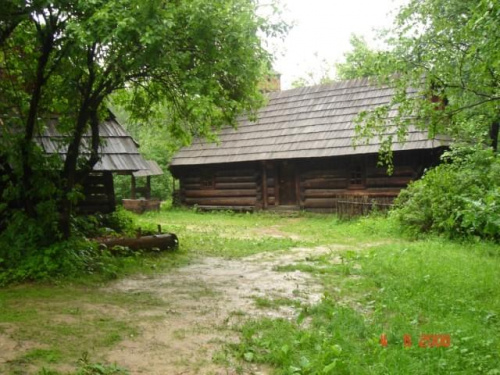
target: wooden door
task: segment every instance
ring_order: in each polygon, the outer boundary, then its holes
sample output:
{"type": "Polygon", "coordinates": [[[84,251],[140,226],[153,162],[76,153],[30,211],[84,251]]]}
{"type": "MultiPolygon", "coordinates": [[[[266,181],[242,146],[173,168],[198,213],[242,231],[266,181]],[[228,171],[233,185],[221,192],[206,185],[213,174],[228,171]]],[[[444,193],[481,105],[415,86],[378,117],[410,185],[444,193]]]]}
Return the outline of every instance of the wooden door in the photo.
{"type": "Polygon", "coordinates": [[[279,205],[297,205],[296,182],[296,177],[294,165],[286,162],[283,162],[279,167],[279,205]]]}

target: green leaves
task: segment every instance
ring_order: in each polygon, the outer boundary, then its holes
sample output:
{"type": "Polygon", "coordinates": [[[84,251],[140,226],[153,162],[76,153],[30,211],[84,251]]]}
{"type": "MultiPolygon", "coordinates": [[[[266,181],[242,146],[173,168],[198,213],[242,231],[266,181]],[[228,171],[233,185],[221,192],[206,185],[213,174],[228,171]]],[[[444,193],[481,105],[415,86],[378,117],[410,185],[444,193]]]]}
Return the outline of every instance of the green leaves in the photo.
{"type": "Polygon", "coordinates": [[[64,159],[63,178],[57,181],[57,190],[52,197],[60,207],[67,207],[79,197],[73,191],[77,182],[75,177],[77,168],[87,172],[95,165],[95,158],[80,155],[82,134],[91,128],[95,136],[97,126],[91,127],[92,119],[104,121],[109,98],[118,92],[133,119],[146,123],[155,114],[161,114],[170,134],[181,143],[188,143],[193,135],[210,136],[223,125],[234,124],[238,114],[254,112],[263,101],[257,86],[264,71],[270,64],[271,56],[262,46],[260,36],[282,30],[281,22],[274,23],[257,15],[257,4],[252,0],[203,0],[181,1],[147,0],[34,1],[4,0],[0,13],[0,100],[0,143],[14,171],[6,186],[19,190],[20,201],[46,199],[45,192],[39,194],[39,184],[29,171],[48,169],[43,158],[32,159],[35,134],[43,129],[48,118],[58,117],[58,131],[66,136],[68,151],[64,159]]]}
{"type": "Polygon", "coordinates": [[[499,159],[489,150],[465,148],[454,148],[447,156],[448,162],[437,167],[427,172],[422,179],[411,184],[406,191],[403,191],[397,201],[399,207],[395,212],[403,227],[418,232],[432,231],[445,234],[450,237],[467,237],[476,236],[480,238],[498,240],[500,231],[500,186],[499,159]]]}

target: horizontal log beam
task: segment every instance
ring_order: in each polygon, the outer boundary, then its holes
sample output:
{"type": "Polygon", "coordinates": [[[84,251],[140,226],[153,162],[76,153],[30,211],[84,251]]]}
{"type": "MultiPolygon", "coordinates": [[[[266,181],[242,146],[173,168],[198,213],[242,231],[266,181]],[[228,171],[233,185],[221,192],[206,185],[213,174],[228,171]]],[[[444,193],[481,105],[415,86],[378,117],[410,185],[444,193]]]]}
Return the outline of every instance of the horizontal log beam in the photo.
{"type": "Polygon", "coordinates": [[[171,233],[167,234],[161,234],[150,236],[145,236],[137,238],[124,238],[108,239],[100,241],[101,244],[105,246],[112,251],[114,246],[121,246],[130,248],[132,250],[149,250],[158,249],[162,251],[168,250],[172,250],[177,248],[179,243],[177,236],[174,234],[171,233]]]}
{"type": "Polygon", "coordinates": [[[217,177],[234,176],[255,176],[256,172],[254,169],[225,169],[223,170],[219,170],[215,172],[215,176],[217,177]]]}
{"type": "Polygon", "coordinates": [[[243,182],[255,182],[257,177],[256,175],[251,175],[253,176],[216,176],[215,178],[215,182],[218,183],[222,183],[243,182]]]}
{"type": "Polygon", "coordinates": [[[318,189],[340,189],[347,188],[347,178],[325,179],[317,179],[306,180],[301,182],[300,187],[303,189],[313,188],[318,189]]]}
{"type": "Polygon", "coordinates": [[[414,166],[395,166],[393,172],[390,176],[387,173],[387,169],[383,167],[370,167],[366,168],[366,175],[370,177],[390,177],[409,176],[413,176],[416,172],[414,166]]]}
{"type": "Polygon", "coordinates": [[[227,183],[216,183],[215,186],[216,189],[256,189],[257,185],[255,182],[229,182],[227,183]]]}
{"type": "Polygon", "coordinates": [[[256,204],[256,197],[251,198],[245,197],[235,197],[233,198],[185,198],[185,203],[189,205],[197,205],[201,206],[205,205],[214,206],[218,206],[222,205],[227,206],[252,206],[256,204]]]}
{"type": "Polygon", "coordinates": [[[309,198],[332,198],[342,194],[346,194],[346,189],[306,189],[303,194],[303,195],[306,199],[309,198]]]}
{"type": "Polygon", "coordinates": [[[209,189],[207,190],[185,190],[185,196],[189,198],[206,197],[256,197],[256,189],[231,189],[217,190],[209,189]]]}
{"type": "Polygon", "coordinates": [[[366,178],[366,186],[369,187],[403,187],[407,186],[412,179],[411,177],[396,177],[392,176],[390,177],[366,178]]]}

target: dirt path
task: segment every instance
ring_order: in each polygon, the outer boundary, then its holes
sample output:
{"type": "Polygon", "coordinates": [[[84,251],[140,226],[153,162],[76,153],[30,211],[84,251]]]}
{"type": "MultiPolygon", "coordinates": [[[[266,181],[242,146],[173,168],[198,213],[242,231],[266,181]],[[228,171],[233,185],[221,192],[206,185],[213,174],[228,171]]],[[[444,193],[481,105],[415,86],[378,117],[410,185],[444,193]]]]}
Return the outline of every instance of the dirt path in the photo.
{"type": "MultiPolygon", "coordinates": [[[[220,354],[225,343],[237,341],[237,334],[233,328],[243,319],[259,316],[293,318],[297,312],[294,307],[286,304],[270,309],[262,308],[262,301],[291,299],[309,304],[317,302],[322,296],[322,289],[308,274],[297,271],[291,272],[279,272],[274,270],[276,266],[302,261],[308,257],[332,251],[330,247],[298,248],[282,252],[264,253],[236,260],[217,258],[206,258],[194,264],[157,276],[121,280],[107,289],[130,293],[152,293],[168,303],[168,308],[146,308],[130,318],[143,321],[140,335],[123,342],[108,355],[108,360],[129,368],[132,374],[232,374],[237,372],[231,366],[213,363],[212,357],[220,354]]],[[[267,369],[254,367],[244,368],[245,374],[267,374],[267,369]]]]}

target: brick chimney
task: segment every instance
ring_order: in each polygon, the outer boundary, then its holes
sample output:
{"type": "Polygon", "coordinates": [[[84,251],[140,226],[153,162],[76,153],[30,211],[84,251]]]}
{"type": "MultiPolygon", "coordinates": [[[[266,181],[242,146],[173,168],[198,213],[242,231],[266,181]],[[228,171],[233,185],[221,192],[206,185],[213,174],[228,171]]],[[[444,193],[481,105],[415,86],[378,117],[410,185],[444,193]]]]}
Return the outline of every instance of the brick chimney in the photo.
{"type": "Polygon", "coordinates": [[[278,73],[274,71],[271,71],[259,84],[259,88],[262,93],[267,93],[281,91],[281,74],[278,73]]]}

